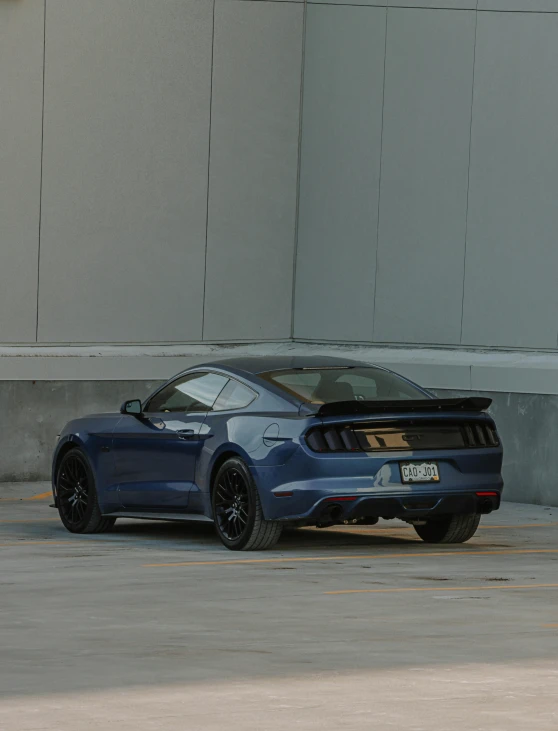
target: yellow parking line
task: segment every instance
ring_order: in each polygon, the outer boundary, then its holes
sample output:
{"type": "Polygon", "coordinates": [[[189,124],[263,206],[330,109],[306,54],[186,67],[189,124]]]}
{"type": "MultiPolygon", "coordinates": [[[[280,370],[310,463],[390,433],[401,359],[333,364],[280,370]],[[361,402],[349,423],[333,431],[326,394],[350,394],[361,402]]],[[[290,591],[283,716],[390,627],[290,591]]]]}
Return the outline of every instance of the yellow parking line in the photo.
{"type": "Polygon", "coordinates": [[[124,538],[122,541],[113,539],[109,540],[105,540],[101,538],[93,538],[86,536],[78,536],[74,539],[57,541],[46,538],[41,540],[14,540],[0,543],[0,547],[11,547],[31,545],[43,545],[47,546],[58,545],[70,545],[76,547],[78,546],[83,547],[90,543],[94,543],[109,546],[116,546],[120,547],[128,543],[124,538]]]}
{"type": "Polygon", "coordinates": [[[552,584],[503,585],[488,585],[448,587],[412,587],[398,588],[341,590],[324,592],[325,595],[361,594],[364,593],[393,593],[416,592],[426,592],[477,591],[496,590],[519,589],[558,588],[558,584],[552,584]]]}
{"type": "Polygon", "coordinates": [[[38,518],[34,519],[18,519],[0,520],[0,524],[25,524],[31,523],[54,522],[58,522],[61,520],[58,518],[38,518]]]}
{"type": "Polygon", "coordinates": [[[48,498],[52,497],[52,491],[49,491],[36,495],[28,497],[20,497],[0,498],[0,501],[15,502],[28,501],[48,499],[48,498]]]}
{"type": "Polygon", "coordinates": [[[487,551],[451,550],[436,552],[431,551],[373,554],[302,557],[289,557],[285,556],[276,558],[254,559],[230,559],[206,561],[194,561],[166,563],[156,563],[144,564],[143,568],[176,567],[214,565],[253,564],[287,563],[300,562],[320,562],[358,560],[389,559],[400,558],[433,557],[462,555],[475,556],[506,555],[531,554],[558,553],[558,549],[518,549],[516,550],[491,550],[487,551]]]}
{"type": "Polygon", "coordinates": [[[58,545],[76,545],[77,541],[52,541],[48,539],[40,540],[32,541],[24,540],[0,543],[0,547],[15,547],[33,545],[43,545],[47,546],[58,545]]]}

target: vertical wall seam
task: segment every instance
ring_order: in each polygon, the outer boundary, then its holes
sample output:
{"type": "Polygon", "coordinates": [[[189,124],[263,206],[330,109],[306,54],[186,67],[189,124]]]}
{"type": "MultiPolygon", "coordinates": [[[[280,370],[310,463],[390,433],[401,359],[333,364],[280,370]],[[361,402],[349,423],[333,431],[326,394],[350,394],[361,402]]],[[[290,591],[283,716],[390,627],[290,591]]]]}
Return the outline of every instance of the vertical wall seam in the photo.
{"type": "MultiPolygon", "coordinates": [[[[467,182],[466,207],[465,216],[465,237],[464,244],[463,267],[462,307],[459,344],[462,344],[463,340],[464,311],[465,293],[466,265],[468,237],[469,209],[471,164],[472,150],[473,109],[474,103],[475,78],[476,62],[477,31],[478,25],[478,9],[475,13],[474,43],[473,52],[473,63],[472,76],[471,99],[470,127],[469,132],[469,150],[468,159],[467,182]]],[[[478,7],[478,0],[477,1],[477,9],[478,7]]]]}
{"type": "Polygon", "coordinates": [[[291,297],[291,320],[290,339],[294,341],[296,306],[296,283],[298,252],[299,234],[300,200],[301,178],[301,167],[303,120],[304,86],[307,17],[308,0],[304,0],[303,13],[301,60],[300,89],[299,112],[299,126],[298,139],[297,162],[296,198],[295,207],[295,220],[293,262],[292,290],[291,297]]]}
{"type": "Polygon", "coordinates": [[[39,321],[39,300],[40,278],[41,240],[42,216],[43,177],[44,143],[45,96],[45,78],[46,56],[46,0],[44,0],[43,9],[43,54],[42,85],[41,141],[40,162],[39,201],[38,241],[37,260],[36,295],[36,321],[35,342],[38,343],[39,321]]]}
{"type": "Polygon", "coordinates": [[[209,110],[208,145],[207,182],[206,209],[206,230],[204,260],[204,276],[202,300],[202,317],[201,340],[204,340],[205,317],[206,299],[207,265],[208,239],[209,217],[210,176],[211,152],[212,118],[213,90],[214,58],[215,34],[215,14],[216,0],[213,0],[212,17],[211,66],[210,75],[210,87],[209,110]]]}
{"type": "Polygon", "coordinates": [[[388,14],[389,10],[386,6],[385,13],[384,59],[382,98],[382,113],[380,135],[380,155],[378,185],[377,218],[376,237],[376,250],[374,280],[373,310],[372,317],[372,342],[375,342],[376,308],[377,284],[378,275],[380,232],[380,212],[381,196],[382,174],[383,146],[384,117],[385,113],[385,100],[386,78],[388,29],[388,14]]]}

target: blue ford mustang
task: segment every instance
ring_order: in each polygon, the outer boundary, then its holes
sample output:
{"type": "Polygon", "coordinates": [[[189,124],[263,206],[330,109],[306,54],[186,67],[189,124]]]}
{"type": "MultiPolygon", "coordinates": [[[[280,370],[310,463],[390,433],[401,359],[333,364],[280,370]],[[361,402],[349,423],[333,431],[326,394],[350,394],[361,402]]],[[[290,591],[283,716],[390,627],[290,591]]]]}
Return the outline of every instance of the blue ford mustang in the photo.
{"type": "Polygon", "coordinates": [[[53,488],[55,503],[65,528],[74,533],[106,532],[118,517],[213,522],[223,544],[231,550],[259,550],[273,547],[285,525],[375,524],[379,518],[399,518],[413,525],[422,540],[435,543],[465,542],[475,534],[481,515],[499,508],[503,484],[501,476],[502,450],[494,422],[485,412],[491,400],[482,398],[438,399],[420,387],[386,369],[340,359],[316,357],[265,357],[228,359],[194,367],[169,380],[142,404],[138,399],[125,402],[119,413],[89,416],[68,423],[61,434],[53,459],[53,488]]]}

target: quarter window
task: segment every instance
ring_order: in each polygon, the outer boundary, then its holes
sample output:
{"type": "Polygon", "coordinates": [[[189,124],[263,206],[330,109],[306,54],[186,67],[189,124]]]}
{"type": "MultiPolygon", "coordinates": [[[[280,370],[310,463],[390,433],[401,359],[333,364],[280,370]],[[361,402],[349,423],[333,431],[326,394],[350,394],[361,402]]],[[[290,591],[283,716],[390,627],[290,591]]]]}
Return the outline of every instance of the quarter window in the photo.
{"type": "Polygon", "coordinates": [[[245,408],[258,396],[253,390],[233,379],[231,379],[220,393],[213,407],[214,411],[232,410],[245,408]]]}
{"type": "Polygon", "coordinates": [[[161,390],[150,400],[146,409],[146,413],[167,412],[206,412],[211,411],[214,403],[228,381],[227,377],[212,373],[195,373],[183,377],[176,380],[161,390]]]}

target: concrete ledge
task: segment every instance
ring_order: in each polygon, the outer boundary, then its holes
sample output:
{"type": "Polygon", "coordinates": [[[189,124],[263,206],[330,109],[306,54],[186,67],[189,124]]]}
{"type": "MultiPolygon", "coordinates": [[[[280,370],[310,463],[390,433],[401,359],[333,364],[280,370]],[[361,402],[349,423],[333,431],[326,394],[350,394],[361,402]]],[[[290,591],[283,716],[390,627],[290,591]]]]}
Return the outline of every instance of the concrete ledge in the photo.
{"type": "Polygon", "coordinates": [[[0,346],[0,380],[67,381],[163,380],[188,367],[211,359],[241,355],[298,354],[317,354],[342,356],[379,364],[397,371],[428,388],[543,394],[558,395],[558,352],[536,352],[410,347],[395,347],[305,342],[269,342],[265,343],[219,344],[196,344],[159,346],[0,346]]]}

